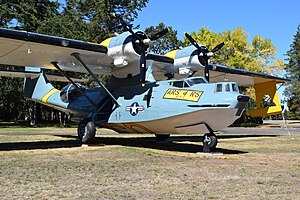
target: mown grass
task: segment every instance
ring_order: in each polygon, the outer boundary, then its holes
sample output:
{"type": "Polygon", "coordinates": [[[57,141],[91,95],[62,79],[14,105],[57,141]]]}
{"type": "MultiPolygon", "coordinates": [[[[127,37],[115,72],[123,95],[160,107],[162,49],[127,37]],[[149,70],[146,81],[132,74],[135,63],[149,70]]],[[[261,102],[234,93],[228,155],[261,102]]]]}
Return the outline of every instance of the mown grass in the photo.
{"type": "Polygon", "coordinates": [[[100,130],[95,145],[81,148],[75,138],[75,129],[55,128],[46,128],[24,129],[14,129],[0,130],[0,186],[1,199],[300,199],[300,135],[270,136],[257,137],[221,135],[217,151],[225,153],[217,156],[195,154],[201,150],[200,137],[173,137],[168,143],[156,144],[151,135],[118,135],[105,130],[100,130]],[[98,145],[105,142],[106,146],[98,145]],[[45,148],[41,148],[43,144],[45,148]]]}

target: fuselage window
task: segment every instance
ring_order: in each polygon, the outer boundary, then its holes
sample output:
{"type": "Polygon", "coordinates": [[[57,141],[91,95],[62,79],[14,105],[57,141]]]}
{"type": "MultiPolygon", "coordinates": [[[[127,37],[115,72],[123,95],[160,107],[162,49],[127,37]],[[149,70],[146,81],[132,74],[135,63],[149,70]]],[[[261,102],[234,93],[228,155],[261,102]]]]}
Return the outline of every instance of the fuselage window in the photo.
{"type": "Polygon", "coordinates": [[[226,83],[228,84],[225,84],[225,91],[228,92],[230,91],[230,84],[226,83]]]}
{"type": "Polygon", "coordinates": [[[222,84],[217,84],[216,92],[222,92],[222,84]]]}

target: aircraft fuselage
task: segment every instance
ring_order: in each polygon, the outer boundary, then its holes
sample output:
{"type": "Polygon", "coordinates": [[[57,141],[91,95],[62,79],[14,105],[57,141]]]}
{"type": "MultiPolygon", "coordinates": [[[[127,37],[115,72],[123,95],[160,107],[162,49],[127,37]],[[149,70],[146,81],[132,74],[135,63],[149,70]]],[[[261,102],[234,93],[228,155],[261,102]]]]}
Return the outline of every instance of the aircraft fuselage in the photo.
{"type": "Polygon", "coordinates": [[[179,133],[183,134],[190,133],[208,133],[207,126],[216,131],[229,126],[241,115],[243,110],[246,108],[247,102],[239,101],[239,97],[244,97],[239,93],[237,84],[233,82],[229,82],[207,83],[205,79],[201,77],[195,77],[179,80],[174,80],[160,81],[146,84],[143,88],[140,84],[121,87],[119,86],[112,91],[114,95],[121,106],[113,110],[106,123],[100,123],[105,127],[116,130],[118,132],[130,132],[145,133],[166,134],[179,133]]]}

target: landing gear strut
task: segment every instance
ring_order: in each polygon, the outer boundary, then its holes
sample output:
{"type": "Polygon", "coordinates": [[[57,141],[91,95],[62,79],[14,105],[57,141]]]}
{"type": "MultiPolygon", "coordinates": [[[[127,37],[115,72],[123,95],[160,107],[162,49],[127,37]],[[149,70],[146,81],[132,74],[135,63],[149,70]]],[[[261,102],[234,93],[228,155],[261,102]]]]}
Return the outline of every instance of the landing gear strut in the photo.
{"type": "Polygon", "coordinates": [[[203,139],[203,152],[205,153],[209,153],[210,151],[215,149],[217,145],[218,141],[216,136],[215,134],[211,132],[211,133],[204,134],[203,139]]]}
{"type": "Polygon", "coordinates": [[[92,143],[94,142],[96,132],[95,123],[93,121],[86,119],[84,119],[79,123],[77,131],[79,139],[81,140],[81,142],[85,144],[92,143]]]}

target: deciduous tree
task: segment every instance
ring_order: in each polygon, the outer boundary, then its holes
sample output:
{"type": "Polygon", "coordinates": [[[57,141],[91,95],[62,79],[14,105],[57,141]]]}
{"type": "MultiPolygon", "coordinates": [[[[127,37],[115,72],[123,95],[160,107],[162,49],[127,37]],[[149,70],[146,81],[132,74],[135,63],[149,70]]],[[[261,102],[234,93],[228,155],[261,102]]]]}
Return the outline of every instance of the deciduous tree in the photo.
{"type": "MultiPolygon", "coordinates": [[[[220,51],[216,52],[216,56],[212,59],[212,62],[227,66],[233,68],[243,69],[251,71],[259,72],[263,72],[267,73],[276,74],[281,71],[284,67],[283,60],[279,60],[275,58],[276,47],[272,43],[270,39],[264,39],[259,35],[254,36],[250,43],[248,42],[249,38],[247,33],[241,28],[237,28],[233,31],[229,30],[219,33],[215,33],[207,28],[202,27],[197,34],[194,32],[190,34],[197,42],[206,46],[211,49],[218,44],[225,41],[225,45],[220,51]]],[[[188,40],[184,37],[184,42],[185,46],[190,45],[188,40]]]]}

